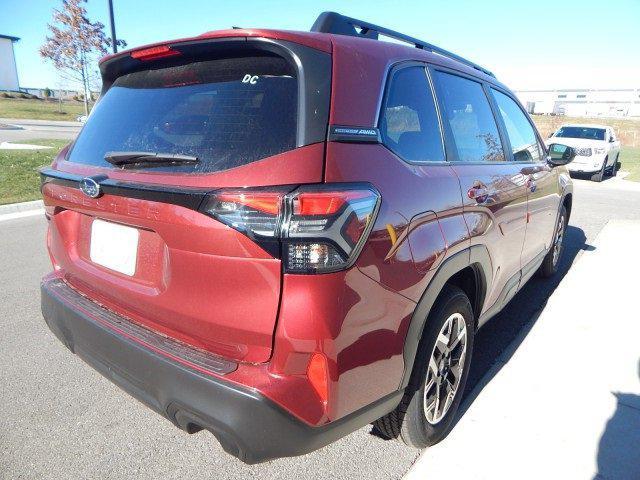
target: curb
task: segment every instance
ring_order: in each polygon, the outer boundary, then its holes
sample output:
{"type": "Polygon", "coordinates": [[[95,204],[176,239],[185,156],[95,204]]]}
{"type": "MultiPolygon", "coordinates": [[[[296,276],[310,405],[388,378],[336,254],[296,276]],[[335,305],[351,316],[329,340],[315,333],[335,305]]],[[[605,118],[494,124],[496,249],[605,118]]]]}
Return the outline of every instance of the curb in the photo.
{"type": "Polygon", "coordinates": [[[24,130],[24,128],[17,125],[12,124],[0,123],[0,130],[24,130]]]}
{"type": "Polygon", "coordinates": [[[19,143],[11,141],[2,141],[0,144],[0,150],[32,150],[30,151],[39,150],[44,150],[51,149],[54,148],[50,146],[36,145],[25,143],[19,143]]]}
{"type": "Polygon", "coordinates": [[[0,221],[30,216],[40,214],[44,212],[44,205],[42,200],[38,200],[32,201],[3,205],[0,205],[0,221]]]}
{"type": "Polygon", "coordinates": [[[0,118],[0,123],[2,123],[23,128],[26,127],[51,127],[74,128],[81,128],[84,124],[80,122],[67,120],[54,120],[46,119],[44,120],[32,119],[0,118]]]}

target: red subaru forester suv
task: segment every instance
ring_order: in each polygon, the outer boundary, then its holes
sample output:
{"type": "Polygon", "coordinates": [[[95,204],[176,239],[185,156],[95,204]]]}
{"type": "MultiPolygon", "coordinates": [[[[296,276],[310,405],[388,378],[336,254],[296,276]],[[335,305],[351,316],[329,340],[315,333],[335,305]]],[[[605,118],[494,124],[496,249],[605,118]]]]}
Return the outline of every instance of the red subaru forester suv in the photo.
{"type": "Polygon", "coordinates": [[[533,124],[512,93],[488,71],[448,51],[378,26],[329,12],[320,16],[309,33],[238,28],[147,46],[106,57],[101,61],[102,95],[77,139],[40,173],[49,226],[47,244],[54,270],[42,281],[42,311],[47,324],[64,345],[120,387],[188,432],[209,429],[229,453],[249,463],[311,452],[373,421],[381,436],[399,437],[411,446],[425,447],[441,440],[449,431],[463,392],[476,330],[501,309],[537,270],[547,277],[556,271],[572,203],[572,185],[564,166],[574,155],[573,149],[555,143],[548,151],[533,124]],[[379,41],[385,35],[408,45],[379,41]]]}

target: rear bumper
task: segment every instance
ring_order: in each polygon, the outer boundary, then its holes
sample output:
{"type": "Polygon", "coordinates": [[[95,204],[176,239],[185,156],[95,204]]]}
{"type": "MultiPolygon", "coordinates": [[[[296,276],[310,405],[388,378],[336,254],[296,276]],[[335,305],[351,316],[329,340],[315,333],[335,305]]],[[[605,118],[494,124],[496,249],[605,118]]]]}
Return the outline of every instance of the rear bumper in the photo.
{"type": "MultiPolygon", "coordinates": [[[[103,375],[127,392],[186,431],[193,432],[203,428],[213,433],[226,451],[247,463],[256,463],[279,457],[301,455],[317,449],[373,421],[395,408],[403,394],[398,391],[352,414],[321,427],[312,427],[298,419],[255,390],[225,380],[221,377],[204,373],[162,353],[139,342],[133,334],[118,332],[100,317],[100,310],[111,317],[115,315],[80,295],[59,279],[50,279],[41,284],[43,316],[50,329],[64,345],[103,375]],[[91,302],[95,307],[90,310],[82,307],[83,302],[91,302]]],[[[228,369],[229,365],[222,360],[219,366],[210,361],[206,368],[228,369]]],[[[128,320],[117,316],[124,325],[128,320]]]]}

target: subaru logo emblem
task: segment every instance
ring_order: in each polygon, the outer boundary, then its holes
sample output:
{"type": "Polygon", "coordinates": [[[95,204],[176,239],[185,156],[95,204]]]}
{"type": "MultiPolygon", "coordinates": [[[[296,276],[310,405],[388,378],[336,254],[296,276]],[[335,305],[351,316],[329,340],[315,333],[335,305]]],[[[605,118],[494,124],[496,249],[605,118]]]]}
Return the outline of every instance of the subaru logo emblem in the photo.
{"type": "Polygon", "coordinates": [[[99,184],[94,179],[89,177],[84,177],[80,182],[80,190],[86,195],[92,198],[98,198],[101,194],[101,189],[99,184]]]}

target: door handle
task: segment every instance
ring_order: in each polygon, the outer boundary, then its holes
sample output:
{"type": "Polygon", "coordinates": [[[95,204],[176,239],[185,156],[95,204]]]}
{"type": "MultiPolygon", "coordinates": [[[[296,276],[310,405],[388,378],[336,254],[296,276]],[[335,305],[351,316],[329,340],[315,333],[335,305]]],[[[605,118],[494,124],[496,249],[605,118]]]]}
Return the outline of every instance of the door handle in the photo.
{"type": "Polygon", "coordinates": [[[468,197],[469,198],[476,201],[479,204],[483,203],[487,201],[489,197],[489,193],[488,189],[482,183],[477,183],[469,189],[467,193],[468,197]]]}
{"type": "Polygon", "coordinates": [[[533,176],[529,176],[526,183],[527,188],[531,191],[529,192],[535,192],[537,185],[533,176]]]}

